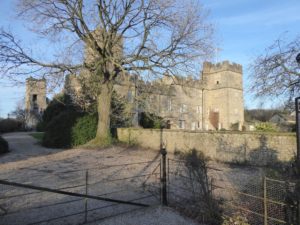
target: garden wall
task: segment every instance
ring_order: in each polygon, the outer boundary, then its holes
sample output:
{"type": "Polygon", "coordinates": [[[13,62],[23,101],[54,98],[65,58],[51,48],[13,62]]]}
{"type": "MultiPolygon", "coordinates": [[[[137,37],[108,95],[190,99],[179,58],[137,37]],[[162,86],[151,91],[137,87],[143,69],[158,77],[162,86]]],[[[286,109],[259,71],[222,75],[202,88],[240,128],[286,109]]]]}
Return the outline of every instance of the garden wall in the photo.
{"type": "Polygon", "coordinates": [[[125,128],[118,128],[117,134],[120,141],[132,144],[137,144],[143,147],[153,149],[160,149],[161,139],[165,145],[168,152],[182,151],[186,151],[193,148],[202,151],[213,159],[225,162],[229,162],[242,163],[247,162],[254,165],[261,165],[276,164],[276,162],[285,162],[290,160],[295,156],[296,148],[296,135],[293,133],[276,133],[254,132],[204,132],[175,130],[165,130],[147,129],[125,128]]]}

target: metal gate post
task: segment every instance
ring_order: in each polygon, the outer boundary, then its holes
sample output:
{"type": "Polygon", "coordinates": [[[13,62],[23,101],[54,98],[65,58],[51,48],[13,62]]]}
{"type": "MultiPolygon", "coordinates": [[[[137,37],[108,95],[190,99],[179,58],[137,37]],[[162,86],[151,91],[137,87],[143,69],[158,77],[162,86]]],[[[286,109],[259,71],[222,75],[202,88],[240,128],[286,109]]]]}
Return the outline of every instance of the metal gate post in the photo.
{"type": "Polygon", "coordinates": [[[162,169],[161,174],[162,172],[161,181],[161,189],[162,197],[161,195],[162,205],[167,206],[167,176],[166,169],[167,171],[166,158],[167,152],[165,148],[166,147],[162,147],[161,149],[162,161],[162,169]]]}
{"type": "MultiPolygon", "coordinates": [[[[87,223],[88,211],[88,200],[89,199],[85,198],[85,218],[84,222],[87,223]]],[[[88,195],[88,170],[86,170],[85,179],[85,194],[88,195]]]]}
{"type": "Polygon", "coordinates": [[[300,170],[300,97],[296,97],[298,98],[295,98],[295,103],[296,125],[296,139],[297,143],[296,160],[297,172],[300,173],[298,170],[300,170]]]}
{"type": "Polygon", "coordinates": [[[263,191],[264,207],[264,225],[268,225],[268,216],[267,201],[267,180],[266,176],[264,176],[263,181],[263,191]]]}

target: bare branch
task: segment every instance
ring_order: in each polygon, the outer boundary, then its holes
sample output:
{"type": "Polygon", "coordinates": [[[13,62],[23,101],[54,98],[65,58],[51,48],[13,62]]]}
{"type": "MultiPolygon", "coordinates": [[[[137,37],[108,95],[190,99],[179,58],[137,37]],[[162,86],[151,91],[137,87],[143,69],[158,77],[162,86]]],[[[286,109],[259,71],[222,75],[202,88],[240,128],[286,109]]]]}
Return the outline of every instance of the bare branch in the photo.
{"type": "Polygon", "coordinates": [[[257,57],[253,64],[252,64],[250,68],[252,72],[251,80],[253,81],[251,86],[251,90],[258,96],[284,96],[287,98],[292,98],[296,95],[299,95],[300,87],[300,67],[295,60],[296,56],[299,52],[300,48],[300,37],[295,37],[297,38],[289,43],[286,43],[280,39],[275,41],[274,44],[267,48],[265,53],[257,57]]]}

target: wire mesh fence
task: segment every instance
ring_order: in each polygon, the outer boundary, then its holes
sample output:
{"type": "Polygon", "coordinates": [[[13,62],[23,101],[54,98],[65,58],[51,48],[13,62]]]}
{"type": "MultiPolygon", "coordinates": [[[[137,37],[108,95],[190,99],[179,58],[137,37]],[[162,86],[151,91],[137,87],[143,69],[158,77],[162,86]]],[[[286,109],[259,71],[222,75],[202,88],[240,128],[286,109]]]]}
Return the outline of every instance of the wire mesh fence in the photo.
{"type": "Polygon", "coordinates": [[[218,207],[217,203],[212,198],[211,188],[212,186],[211,179],[203,174],[202,173],[192,174],[191,171],[185,161],[181,160],[172,159],[168,159],[168,202],[170,206],[175,208],[185,215],[198,221],[199,222],[204,223],[209,221],[209,223],[216,224],[218,219],[218,207]]]}
{"type": "Polygon", "coordinates": [[[188,216],[195,218],[200,222],[204,222],[214,224],[208,217],[217,216],[208,214],[207,207],[211,207],[213,212],[220,211],[223,218],[231,218],[238,215],[244,219],[251,225],[263,225],[300,224],[298,215],[299,207],[293,200],[289,200],[290,193],[294,193],[295,185],[294,183],[272,179],[264,176],[250,176],[246,179],[242,176],[228,175],[228,173],[216,168],[207,166],[208,179],[203,183],[189,175],[187,162],[179,160],[168,159],[168,199],[171,206],[177,208],[188,216]],[[206,187],[209,192],[203,193],[204,192],[206,187]]]}
{"type": "Polygon", "coordinates": [[[31,170],[31,177],[23,180],[6,179],[2,181],[18,182],[19,186],[15,185],[0,184],[0,224],[4,224],[15,225],[20,224],[24,225],[39,224],[77,224],[100,220],[109,217],[117,215],[140,208],[142,206],[155,205],[160,203],[160,161],[149,161],[147,162],[131,163],[120,165],[114,165],[91,168],[87,168],[83,170],[55,171],[44,171],[40,169],[30,168],[25,168],[31,170]]]}
{"type": "Polygon", "coordinates": [[[223,200],[222,206],[224,215],[231,217],[238,212],[246,218],[247,218],[249,224],[257,225],[262,224],[268,225],[293,224],[297,224],[294,212],[290,212],[294,218],[288,218],[288,209],[292,206],[288,204],[287,199],[288,195],[287,189],[293,189],[294,185],[295,184],[272,179],[266,177],[259,177],[249,181],[247,184],[241,184],[232,188],[230,188],[218,185],[213,185],[215,189],[214,192],[219,192],[219,198],[223,200]],[[224,191],[228,193],[233,197],[229,198],[226,196],[222,198],[220,192],[224,191]]]}

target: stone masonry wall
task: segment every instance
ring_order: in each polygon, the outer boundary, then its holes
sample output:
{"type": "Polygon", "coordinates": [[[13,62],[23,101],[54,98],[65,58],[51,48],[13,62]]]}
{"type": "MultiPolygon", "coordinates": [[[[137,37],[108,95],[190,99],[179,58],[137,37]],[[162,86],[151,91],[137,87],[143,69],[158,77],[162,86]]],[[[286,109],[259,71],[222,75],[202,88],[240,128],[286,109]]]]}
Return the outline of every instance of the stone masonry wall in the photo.
{"type": "MultiPolygon", "coordinates": [[[[171,130],[163,130],[162,139],[168,152],[181,151],[187,151],[190,149],[194,148],[203,152],[212,159],[224,162],[235,162],[242,163],[247,162],[253,165],[265,165],[276,164],[276,162],[285,162],[290,160],[294,157],[296,150],[296,136],[292,133],[278,133],[246,132],[205,132],[193,131],[171,130]]],[[[117,134],[120,141],[137,144],[143,147],[153,149],[159,149],[161,138],[161,131],[153,129],[120,128],[119,128],[118,129],[117,134]]]]}

